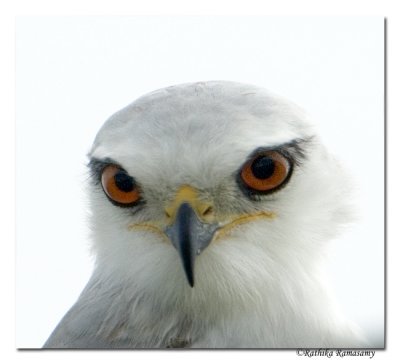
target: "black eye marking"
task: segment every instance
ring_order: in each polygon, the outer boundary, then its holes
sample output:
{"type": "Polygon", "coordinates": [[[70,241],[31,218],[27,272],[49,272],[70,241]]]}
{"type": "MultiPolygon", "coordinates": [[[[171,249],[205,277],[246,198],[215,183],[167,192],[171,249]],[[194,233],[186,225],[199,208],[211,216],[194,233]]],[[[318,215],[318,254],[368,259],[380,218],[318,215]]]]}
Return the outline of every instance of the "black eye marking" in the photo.
{"type": "Polygon", "coordinates": [[[112,166],[116,166],[121,169],[115,174],[114,179],[116,187],[123,192],[129,193],[137,189],[141,191],[140,186],[133,177],[128,174],[121,164],[109,158],[101,159],[91,158],[88,164],[91,179],[94,186],[100,186],[100,187],[109,201],[114,205],[128,210],[134,213],[138,212],[140,210],[144,207],[145,201],[143,197],[142,192],[141,193],[140,199],[130,204],[120,203],[114,200],[108,196],[102,184],[102,178],[103,172],[107,167],[112,166]]]}
{"type": "Polygon", "coordinates": [[[253,200],[260,200],[261,196],[271,194],[285,187],[291,178],[293,171],[303,163],[307,158],[307,146],[311,144],[314,138],[312,135],[311,137],[304,139],[296,139],[290,142],[276,146],[268,147],[262,147],[258,148],[251,153],[246,161],[236,173],[236,180],[239,187],[246,196],[253,200]],[[273,188],[266,188],[263,190],[260,188],[251,188],[243,179],[243,169],[247,164],[247,172],[244,176],[248,176],[249,167],[248,166],[251,161],[250,169],[253,176],[261,181],[273,178],[276,171],[277,165],[273,158],[267,155],[271,153],[277,153],[285,159],[288,165],[287,174],[285,178],[273,188]]]}
{"type": "Polygon", "coordinates": [[[101,176],[103,171],[107,166],[112,164],[117,165],[118,165],[118,163],[109,158],[102,159],[102,160],[94,158],[91,158],[88,164],[87,165],[90,171],[90,176],[94,185],[102,184],[101,183],[101,176]]]}

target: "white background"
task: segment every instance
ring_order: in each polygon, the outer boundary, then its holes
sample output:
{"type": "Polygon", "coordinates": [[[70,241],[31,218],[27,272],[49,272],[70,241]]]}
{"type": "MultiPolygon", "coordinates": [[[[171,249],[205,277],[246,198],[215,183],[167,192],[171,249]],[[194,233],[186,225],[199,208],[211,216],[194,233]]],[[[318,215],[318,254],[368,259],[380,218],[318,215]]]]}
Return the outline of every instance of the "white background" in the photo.
{"type": "Polygon", "coordinates": [[[341,18],[187,17],[146,17],[18,18],[16,36],[17,199],[17,348],[40,348],[62,316],[74,302],[90,276],[92,266],[86,221],[87,211],[85,196],[86,178],[86,156],[97,131],[108,116],[143,94],[155,89],[183,82],[218,79],[246,82],[265,87],[294,101],[308,111],[314,120],[326,145],[345,165],[353,176],[358,194],[354,199],[360,216],[359,221],[334,242],[329,272],[343,311],[363,328],[374,345],[383,346],[384,302],[384,127],[383,108],[384,56],[383,18],[341,18]]]}
{"type": "MultiPolygon", "coordinates": [[[[14,126],[15,116],[15,15],[94,14],[225,14],[238,15],[248,14],[291,15],[295,16],[304,15],[376,15],[388,17],[387,60],[387,189],[387,197],[386,306],[386,349],[375,353],[374,360],[380,363],[392,363],[398,355],[398,333],[400,298],[398,287],[400,248],[399,242],[400,188],[400,176],[397,159],[400,153],[399,136],[400,105],[397,98],[400,93],[400,74],[398,64],[400,64],[400,14],[397,0],[334,0],[330,1],[310,0],[282,0],[278,1],[258,0],[204,0],[200,2],[184,0],[114,0],[110,2],[99,0],[70,0],[66,1],[40,0],[3,0],[0,4],[0,97],[1,101],[0,116],[0,153],[3,157],[0,182],[0,189],[3,193],[0,208],[2,239],[2,254],[0,254],[0,284],[2,292],[0,316],[2,327],[0,331],[1,349],[1,358],[11,363],[58,363],[85,362],[108,363],[113,360],[119,363],[164,362],[185,363],[189,360],[194,363],[214,362],[224,360],[234,363],[246,361],[257,363],[265,363],[271,361],[275,363],[293,363],[309,359],[297,356],[294,351],[188,351],[184,352],[146,351],[120,351],[116,352],[72,351],[65,352],[15,351],[15,229],[15,130],[14,126]]],[[[329,361],[336,360],[342,362],[343,358],[333,357],[329,361]]],[[[324,357],[311,359],[326,361],[324,357]]]]}

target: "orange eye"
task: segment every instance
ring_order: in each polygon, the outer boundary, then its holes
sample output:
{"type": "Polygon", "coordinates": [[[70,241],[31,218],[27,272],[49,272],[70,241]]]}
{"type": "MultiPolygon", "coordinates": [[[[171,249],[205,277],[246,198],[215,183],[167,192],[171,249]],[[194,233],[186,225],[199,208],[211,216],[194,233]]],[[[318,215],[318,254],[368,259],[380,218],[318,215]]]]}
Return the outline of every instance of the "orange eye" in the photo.
{"type": "Polygon", "coordinates": [[[102,171],[101,181],[103,189],[109,198],[113,201],[119,204],[128,205],[134,204],[136,202],[140,200],[140,194],[137,186],[133,178],[126,173],[123,169],[115,165],[109,165],[102,171]]]}
{"type": "Polygon", "coordinates": [[[288,159],[280,153],[276,151],[266,151],[261,153],[245,164],[241,171],[241,178],[245,185],[252,190],[263,193],[276,189],[286,181],[291,170],[291,165],[288,159]]]}

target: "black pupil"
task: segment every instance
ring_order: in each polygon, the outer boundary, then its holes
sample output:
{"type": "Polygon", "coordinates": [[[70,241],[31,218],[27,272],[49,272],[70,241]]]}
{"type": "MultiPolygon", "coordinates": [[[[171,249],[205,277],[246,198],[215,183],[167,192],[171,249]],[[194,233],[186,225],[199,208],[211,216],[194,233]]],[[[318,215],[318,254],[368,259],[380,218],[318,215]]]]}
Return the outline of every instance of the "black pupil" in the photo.
{"type": "Polygon", "coordinates": [[[270,177],[274,174],[275,169],[275,165],[274,160],[267,156],[261,156],[254,160],[254,161],[251,166],[251,169],[254,176],[258,179],[266,179],[270,177]]]}
{"type": "Polygon", "coordinates": [[[116,186],[122,191],[127,192],[131,192],[134,188],[134,183],[133,178],[128,175],[123,171],[120,171],[115,174],[114,178],[116,186]]]}

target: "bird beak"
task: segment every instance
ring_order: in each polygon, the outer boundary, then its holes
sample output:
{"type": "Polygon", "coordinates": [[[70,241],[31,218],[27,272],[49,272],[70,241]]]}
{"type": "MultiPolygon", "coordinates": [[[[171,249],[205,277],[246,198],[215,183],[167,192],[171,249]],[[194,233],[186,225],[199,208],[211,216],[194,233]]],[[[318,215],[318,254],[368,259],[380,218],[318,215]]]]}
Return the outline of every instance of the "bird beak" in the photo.
{"type": "Polygon", "coordinates": [[[214,235],[218,228],[218,224],[204,221],[205,216],[209,210],[211,206],[200,202],[197,198],[197,193],[192,187],[184,186],[178,192],[176,197],[169,209],[166,209],[167,215],[172,218],[172,222],[164,231],[171,241],[173,245],[177,250],[180,256],[185,274],[189,284],[192,288],[194,285],[194,264],[196,256],[200,254],[210,243],[214,235]]]}

